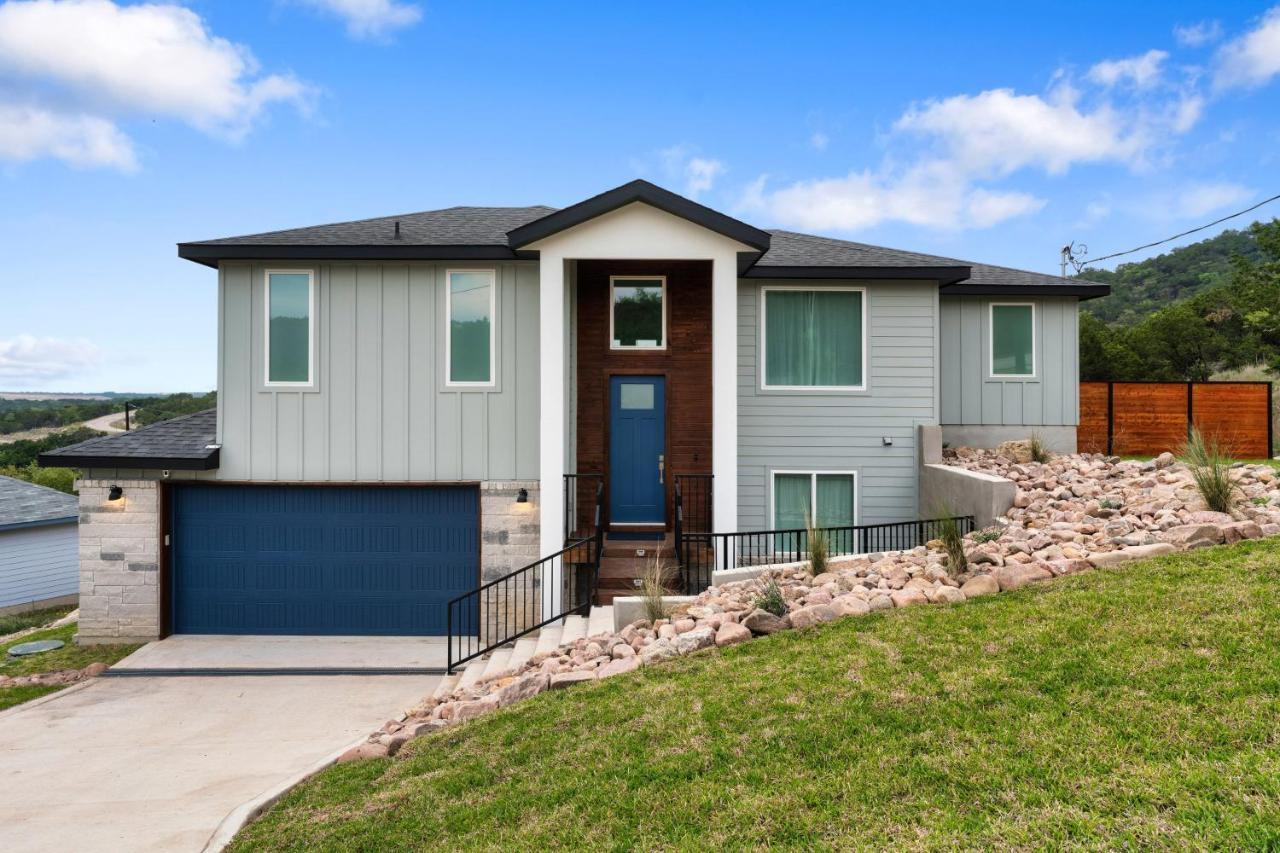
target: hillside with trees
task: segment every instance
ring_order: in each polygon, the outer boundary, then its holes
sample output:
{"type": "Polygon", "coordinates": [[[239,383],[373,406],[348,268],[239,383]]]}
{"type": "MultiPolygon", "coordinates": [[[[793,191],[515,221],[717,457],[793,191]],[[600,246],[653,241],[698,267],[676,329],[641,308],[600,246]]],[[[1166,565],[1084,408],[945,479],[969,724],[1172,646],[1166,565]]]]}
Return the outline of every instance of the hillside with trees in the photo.
{"type": "Polygon", "coordinates": [[[1139,263],[1123,265],[1108,277],[1100,271],[1088,271],[1083,277],[1112,283],[1112,296],[1083,303],[1080,321],[1081,379],[1092,380],[1205,380],[1224,372],[1234,373],[1253,368],[1263,379],[1280,370],[1280,218],[1267,223],[1256,223],[1244,232],[1231,232],[1139,263]],[[1110,324],[1102,318],[1115,316],[1110,324]]]}

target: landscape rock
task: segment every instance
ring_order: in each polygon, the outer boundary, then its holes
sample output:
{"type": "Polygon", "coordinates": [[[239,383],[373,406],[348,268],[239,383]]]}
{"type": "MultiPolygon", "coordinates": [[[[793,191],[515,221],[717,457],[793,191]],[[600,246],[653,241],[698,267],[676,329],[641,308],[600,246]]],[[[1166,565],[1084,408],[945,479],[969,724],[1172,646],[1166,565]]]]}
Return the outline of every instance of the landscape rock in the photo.
{"type": "Polygon", "coordinates": [[[1053,576],[1051,572],[1037,565],[1031,564],[1015,564],[1005,566],[995,571],[995,578],[1001,591],[1015,590],[1035,581],[1048,579],[1053,576]]]}
{"type": "Polygon", "coordinates": [[[791,626],[788,620],[780,617],[761,609],[755,609],[743,619],[741,624],[754,634],[767,635],[790,628],[791,626]]]}
{"type": "Polygon", "coordinates": [[[989,574],[972,577],[961,586],[960,590],[967,599],[996,594],[1001,590],[996,579],[989,574]]]}
{"type": "Polygon", "coordinates": [[[675,640],[675,647],[679,654],[689,654],[715,645],[715,632],[709,628],[697,628],[679,635],[675,640]]]}
{"type": "Polygon", "coordinates": [[[752,636],[751,630],[744,626],[733,622],[725,622],[717,631],[714,638],[715,646],[722,647],[732,645],[751,640],[752,636]]]}
{"type": "Polygon", "coordinates": [[[801,608],[789,614],[790,620],[793,627],[799,629],[834,620],[838,617],[835,609],[826,604],[819,604],[801,608]]]}

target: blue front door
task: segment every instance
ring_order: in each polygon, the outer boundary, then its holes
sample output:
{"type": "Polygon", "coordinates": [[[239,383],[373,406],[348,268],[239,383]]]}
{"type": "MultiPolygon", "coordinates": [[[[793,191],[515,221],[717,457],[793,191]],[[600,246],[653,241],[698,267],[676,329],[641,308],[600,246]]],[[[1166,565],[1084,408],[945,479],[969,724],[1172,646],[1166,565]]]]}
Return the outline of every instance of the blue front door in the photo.
{"type": "Polygon", "coordinates": [[[665,381],[662,377],[640,376],[613,376],[610,385],[610,521],[621,524],[664,524],[665,518],[665,381]]]}

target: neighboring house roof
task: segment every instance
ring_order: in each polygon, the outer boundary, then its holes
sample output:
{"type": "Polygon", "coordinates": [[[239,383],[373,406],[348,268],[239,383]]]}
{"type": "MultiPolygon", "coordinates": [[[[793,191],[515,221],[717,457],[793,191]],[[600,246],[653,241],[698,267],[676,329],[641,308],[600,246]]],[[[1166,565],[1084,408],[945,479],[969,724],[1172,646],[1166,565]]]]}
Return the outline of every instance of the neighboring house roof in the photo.
{"type": "Polygon", "coordinates": [[[9,477],[0,476],[0,531],[22,528],[76,522],[79,516],[78,499],[74,496],[49,488],[9,477]]]}
{"type": "Polygon", "coordinates": [[[183,470],[212,470],[219,466],[219,449],[216,445],[216,409],[211,409],[126,432],[96,438],[40,454],[38,460],[43,467],[111,468],[153,468],[183,470]]]}
{"type": "Polygon", "coordinates": [[[1088,299],[1110,293],[1109,285],[782,230],[762,230],[643,180],[636,180],[561,210],[549,207],[463,207],[179,244],[179,257],[216,267],[220,260],[428,260],[508,259],[537,257],[523,247],[633,202],[645,203],[756,248],[759,254],[743,253],[740,274],[749,278],[858,279],[892,278],[938,280],[947,294],[1073,295],[1088,299]]]}

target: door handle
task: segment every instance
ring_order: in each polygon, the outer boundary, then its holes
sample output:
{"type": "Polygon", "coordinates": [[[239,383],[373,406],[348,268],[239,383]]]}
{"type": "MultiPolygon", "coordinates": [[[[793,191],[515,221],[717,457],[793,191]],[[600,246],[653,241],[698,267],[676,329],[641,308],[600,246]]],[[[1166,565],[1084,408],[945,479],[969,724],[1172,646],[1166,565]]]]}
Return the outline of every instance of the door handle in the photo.
{"type": "Polygon", "coordinates": [[[659,454],[658,459],[659,485],[664,485],[665,481],[664,477],[665,471],[665,454],[659,454]]]}

